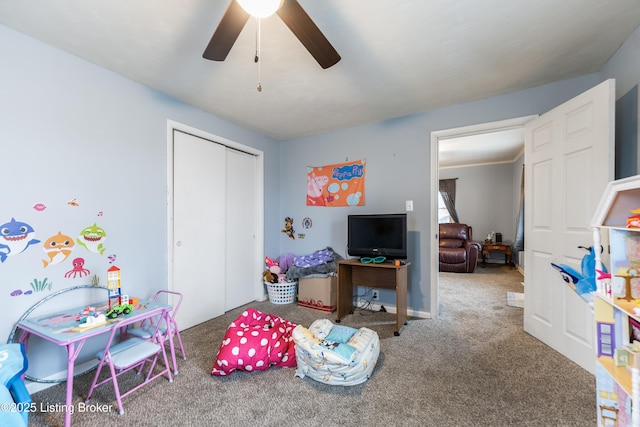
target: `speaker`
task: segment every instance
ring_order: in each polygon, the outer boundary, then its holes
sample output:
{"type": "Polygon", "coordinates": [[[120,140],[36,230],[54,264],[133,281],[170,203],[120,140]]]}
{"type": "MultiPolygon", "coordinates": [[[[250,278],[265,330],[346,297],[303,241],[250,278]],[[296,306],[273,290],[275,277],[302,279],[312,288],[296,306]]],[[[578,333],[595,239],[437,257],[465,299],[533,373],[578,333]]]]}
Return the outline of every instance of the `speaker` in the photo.
{"type": "Polygon", "coordinates": [[[502,241],[502,234],[500,233],[495,233],[495,239],[496,243],[501,243],[502,241]]]}

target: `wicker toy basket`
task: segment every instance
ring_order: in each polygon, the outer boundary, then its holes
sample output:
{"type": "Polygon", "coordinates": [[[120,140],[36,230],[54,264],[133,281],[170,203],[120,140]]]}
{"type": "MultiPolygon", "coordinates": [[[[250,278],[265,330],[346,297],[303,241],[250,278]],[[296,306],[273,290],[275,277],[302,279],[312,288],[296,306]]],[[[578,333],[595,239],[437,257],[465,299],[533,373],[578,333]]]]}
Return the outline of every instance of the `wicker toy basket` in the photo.
{"type": "Polygon", "coordinates": [[[267,287],[269,299],[273,304],[285,304],[294,303],[297,292],[297,282],[274,283],[264,282],[267,287]]]}

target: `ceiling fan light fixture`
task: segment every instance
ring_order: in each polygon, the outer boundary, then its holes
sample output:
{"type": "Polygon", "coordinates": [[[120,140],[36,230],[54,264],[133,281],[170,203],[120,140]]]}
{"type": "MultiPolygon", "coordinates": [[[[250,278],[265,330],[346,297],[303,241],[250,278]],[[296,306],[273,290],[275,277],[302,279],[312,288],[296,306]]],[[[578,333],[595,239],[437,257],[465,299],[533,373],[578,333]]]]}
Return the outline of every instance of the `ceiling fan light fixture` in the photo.
{"type": "Polygon", "coordinates": [[[275,13],[280,7],[282,3],[282,0],[236,0],[239,5],[248,13],[253,16],[257,18],[265,18],[275,13]]]}

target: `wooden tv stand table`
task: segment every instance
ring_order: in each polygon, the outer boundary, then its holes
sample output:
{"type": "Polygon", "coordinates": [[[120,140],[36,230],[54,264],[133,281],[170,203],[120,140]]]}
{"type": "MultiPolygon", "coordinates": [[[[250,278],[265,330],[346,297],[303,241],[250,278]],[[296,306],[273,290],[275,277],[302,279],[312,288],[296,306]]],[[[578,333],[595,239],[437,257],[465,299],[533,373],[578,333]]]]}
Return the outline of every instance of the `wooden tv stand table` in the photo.
{"type": "Polygon", "coordinates": [[[357,259],[338,261],[337,302],[337,318],[335,322],[339,323],[343,317],[354,312],[353,301],[353,286],[360,286],[384,289],[393,289],[396,293],[396,329],[393,334],[399,337],[401,328],[407,324],[407,267],[411,264],[407,262],[396,267],[394,261],[377,264],[373,263],[362,263],[357,259]]]}

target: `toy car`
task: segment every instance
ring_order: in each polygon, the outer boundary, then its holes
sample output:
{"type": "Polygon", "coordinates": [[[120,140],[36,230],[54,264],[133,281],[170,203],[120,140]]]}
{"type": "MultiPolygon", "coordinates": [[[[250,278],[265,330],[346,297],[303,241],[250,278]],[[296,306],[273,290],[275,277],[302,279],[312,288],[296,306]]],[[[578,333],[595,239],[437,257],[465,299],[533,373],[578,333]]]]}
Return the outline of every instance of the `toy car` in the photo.
{"type": "Polygon", "coordinates": [[[123,304],[121,305],[116,305],[111,308],[105,315],[107,318],[113,319],[123,314],[125,315],[131,313],[135,307],[131,304],[123,304]]]}

